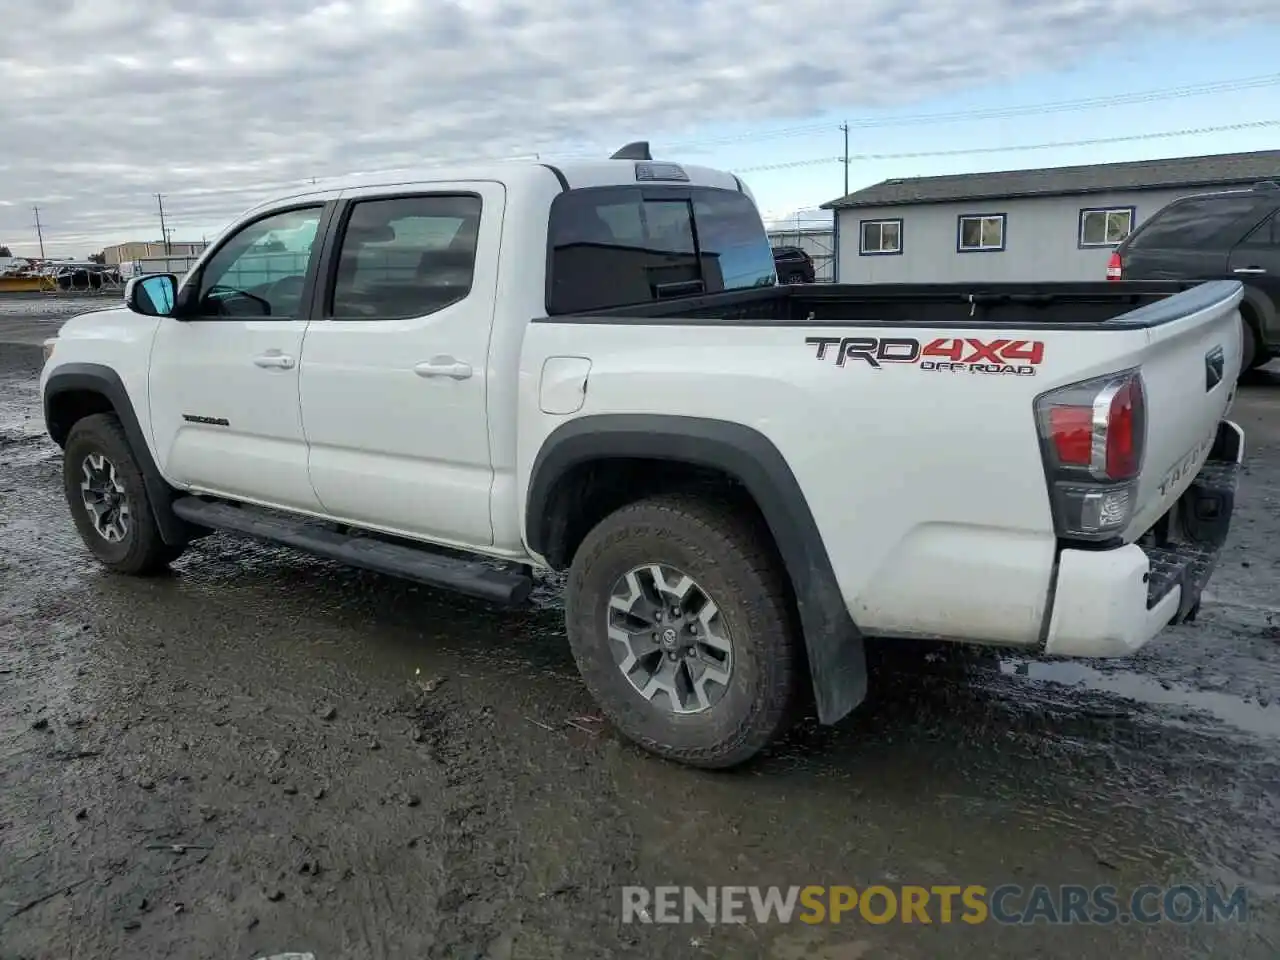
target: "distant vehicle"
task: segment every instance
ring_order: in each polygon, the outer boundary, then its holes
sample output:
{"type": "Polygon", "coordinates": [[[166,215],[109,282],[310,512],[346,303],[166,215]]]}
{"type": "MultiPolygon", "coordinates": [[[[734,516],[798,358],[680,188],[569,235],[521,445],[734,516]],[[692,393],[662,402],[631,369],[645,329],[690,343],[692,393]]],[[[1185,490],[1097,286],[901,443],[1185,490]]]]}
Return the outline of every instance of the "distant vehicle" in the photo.
{"type": "Polygon", "coordinates": [[[1246,285],[1240,309],[1245,335],[1242,370],[1261,366],[1280,354],[1280,184],[1268,180],[1248,190],[1223,191],[1178,199],[1163,207],[1118,245],[1107,268],[1107,280],[1206,280],[1222,278],[1240,280],[1246,285]]]}
{"type": "Polygon", "coordinates": [[[182,277],[199,260],[198,256],[178,256],[145,258],[121,262],[118,267],[121,278],[126,281],[140,276],[171,273],[182,277]]]}
{"type": "Polygon", "coordinates": [[[978,642],[1059,656],[1125,656],[1195,612],[1232,516],[1244,434],[1226,419],[1240,366],[1240,283],[779,285],[765,228],[749,190],[731,173],[655,160],[636,143],[611,160],[470,166],[293,191],[244,214],[187,274],[132,278],[120,307],[70,319],[47,344],[41,386],[47,431],[63,451],[64,494],[80,537],[107,569],[135,575],[158,570],[211,530],[227,530],[501,603],[525,603],[537,568],[566,572],[566,638],[588,688],[624,735],[667,758],[714,768],[741,763],[777,737],[811,695],[821,723],[835,723],[865,698],[864,635],[978,642]],[[265,252],[277,236],[295,253],[265,252]]]}
{"type": "Polygon", "coordinates": [[[0,257],[0,277],[5,276],[16,276],[29,270],[31,266],[31,262],[29,259],[20,257],[0,257]]]}
{"type": "Polygon", "coordinates": [[[112,286],[119,286],[122,282],[119,270],[114,267],[103,266],[92,261],[76,261],[53,264],[49,272],[59,290],[68,291],[90,291],[112,286]]]}
{"type": "Polygon", "coordinates": [[[772,248],[779,282],[784,284],[813,283],[816,279],[815,267],[812,258],[803,249],[793,246],[780,246],[772,248]]]}

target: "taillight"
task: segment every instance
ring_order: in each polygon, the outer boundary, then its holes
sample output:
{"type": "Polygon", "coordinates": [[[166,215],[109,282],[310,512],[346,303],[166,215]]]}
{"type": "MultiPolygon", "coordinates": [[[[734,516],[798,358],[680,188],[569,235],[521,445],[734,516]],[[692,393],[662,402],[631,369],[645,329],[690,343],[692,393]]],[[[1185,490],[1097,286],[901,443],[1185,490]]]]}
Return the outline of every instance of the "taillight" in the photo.
{"type": "Polygon", "coordinates": [[[1092,408],[1073,406],[1056,406],[1049,410],[1050,436],[1059,463],[1077,466],[1089,466],[1092,455],[1092,408]]]}
{"type": "Polygon", "coordinates": [[[1042,453],[1058,535],[1067,539],[1106,540],[1122,532],[1132,516],[1145,441],[1145,393],[1139,372],[1132,370],[1061,387],[1035,399],[1036,419],[1042,442],[1042,453]]]}
{"type": "Polygon", "coordinates": [[[1110,257],[1106,270],[1106,279],[1109,281],[1118,281],[1123,279],[1123,261],[1119,252],[1113,252],[1110,257]]]}
{"type": "Polygon", "coordinates": [[[1141,379],[1134,374],[1110,396],[1108,405],[1105,454],[1105,473],[1108,479],[1116,480],[1136,478],[1140,470],[1143,441],[1142,430],[1144,426],[1145,397],[1141,379]]]}

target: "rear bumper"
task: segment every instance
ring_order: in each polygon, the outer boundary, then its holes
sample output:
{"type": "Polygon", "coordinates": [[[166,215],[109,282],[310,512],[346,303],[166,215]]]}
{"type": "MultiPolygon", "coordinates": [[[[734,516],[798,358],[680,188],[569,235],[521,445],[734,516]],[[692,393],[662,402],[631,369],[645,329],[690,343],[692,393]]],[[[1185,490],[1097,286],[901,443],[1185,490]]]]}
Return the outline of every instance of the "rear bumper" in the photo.
{"type": "Polygon", "coordinates": [[[1235,423],[1221,421],[1215,443],[1201,470],[1175,506],[1137,543],[1102,551],[1064,549],[1060,552],[1049,626],[1043,651],[1052,655],[1091,657],[1123,656],[1136,651],[1167,626],[1193,618],[1229,530],[1243,450],[1243,432],[1235,423]]]}

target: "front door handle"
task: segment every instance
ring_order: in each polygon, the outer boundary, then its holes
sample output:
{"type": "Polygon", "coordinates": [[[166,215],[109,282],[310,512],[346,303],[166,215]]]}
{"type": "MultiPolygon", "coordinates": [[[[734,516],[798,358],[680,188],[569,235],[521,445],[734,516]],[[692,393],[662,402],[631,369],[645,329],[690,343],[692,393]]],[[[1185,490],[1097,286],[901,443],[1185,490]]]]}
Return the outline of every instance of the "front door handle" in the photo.
{"type": "Polygon", "coordinates": [[[1259,267],[1240,267],[1233,270],[1234,274],[1245,274],[1254,275],[1263,274],[1267,273],[1266,269],[1259,267]]]}
{"type": "Polygon", "coordinates": [[[422,362],[414,366],[414,372],[418,375],[425,378],[447,377],[456,380],[462,380],[470,378],[473,374],[473,368],[468,364],[457,360],[450,356],[437,356],[428,361],[422,362]]]}
{"type": "Polygon", "coordinates": [[[253,361],[256,366],[269,369],[279,369],[288,370],[294,367],[295,362],[293,357],[276,352],[270,352],[255,357],[253,361]]]}

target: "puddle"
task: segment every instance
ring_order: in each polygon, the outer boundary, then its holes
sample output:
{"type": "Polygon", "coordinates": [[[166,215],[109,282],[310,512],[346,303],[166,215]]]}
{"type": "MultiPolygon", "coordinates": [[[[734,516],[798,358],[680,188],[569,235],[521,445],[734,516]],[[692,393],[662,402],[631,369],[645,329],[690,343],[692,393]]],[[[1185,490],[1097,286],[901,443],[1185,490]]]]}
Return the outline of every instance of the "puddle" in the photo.
{"type": "Polygon", "coordinates": [[[118,306],[123,299],[122,295],[58,296],[12,296],[0,297],[0,317],[14,317],[24,319],[37,319],[51,322],[79,314],[118,306]]]}
{"type": "Polygon", "coordinates": [[[1228,693],[1196,689],[1177,684],[1166,684],[1146,676],[1124,671],[1104,672],[1083,663],[1071,661],[1032,661],[1013,658],[1000,660],[1000,673],[1010,676],[1026,677],[1032,680],[1116,696],[1153,706],[1186,708],[1206,714],[1245,733],[1268,738],[1280,738],[1280,707],[1261,705],[1228,693]]]}

